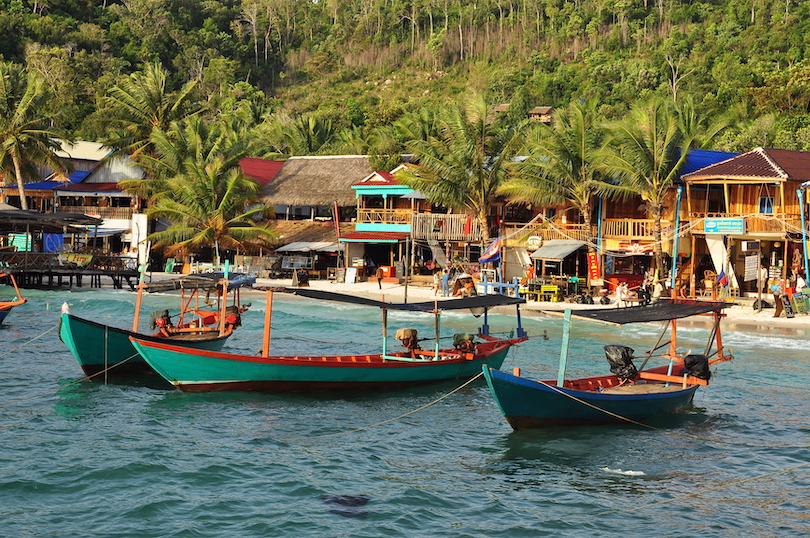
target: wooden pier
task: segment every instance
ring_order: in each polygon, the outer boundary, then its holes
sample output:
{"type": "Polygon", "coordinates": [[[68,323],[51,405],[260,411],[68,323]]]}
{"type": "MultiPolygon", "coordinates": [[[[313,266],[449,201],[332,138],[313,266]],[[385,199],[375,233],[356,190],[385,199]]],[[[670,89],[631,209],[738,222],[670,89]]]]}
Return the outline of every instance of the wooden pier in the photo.
{"type": "Polygon", "coordinates": [[[116,289],[123,289],[125,282],[131,290],[135,290],[139,275],[136,262],[131,258],[98,254],[68,253],[63,254],[22,252],[4,253],[0,252],[0,264],[5,272],[14,274],[20,288],[45,288],[82,287],[86,284],[90,287],[100,288],[106,282],[116,289]]]}

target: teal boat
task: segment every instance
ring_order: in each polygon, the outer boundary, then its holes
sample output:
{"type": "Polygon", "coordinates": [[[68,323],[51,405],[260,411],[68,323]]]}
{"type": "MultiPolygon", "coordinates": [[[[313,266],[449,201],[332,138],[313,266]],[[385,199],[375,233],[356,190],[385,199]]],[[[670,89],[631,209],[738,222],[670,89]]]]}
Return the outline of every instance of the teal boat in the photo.
{"type": "MultiPolygon", "coordinates": [[[[131,338],[135,348],[152,368],[173,385],[186,392],[203,392],[231,390],[281,392],[306,392],[332,390],[383,389],[398,389],[406,386],[469,378],[479,375],[484,364],[500,367],[512,346],[528,339],[520,324],[519,306],[524,299],[501,296],[480,296],[439,302],[396,304],[323,291],[302,289],[295,292],[306,297],[381,307],[383,324],[382,352],[358,355],[304,356],[270,356],[269,351],[269,334],[265,333],[265,341],[260,355],[244,355],[193,349],[169,342],[158,342],[136,337],[131,338]],[[421,349],[417,332],[412,329],[399,329],[395,338],[402,343],[404,350],[393,352],[388,351],[387,318],[389,309],[427,312],[435,316],[435,336],[439,335],[441,310],[468,308],[484,312],[484,325],[477,334],[461,333],[455,335],[452,347],[440,348],[436,337],[432,349],[421,349]],[[514,337],[499,339],[488,335],[487,313],[490,307],[516,305],[518,309],[518,326],[514,337]]],[[[268,317],[264,324],[268,329],[272,308],[272,292],[268,292],[268,317]]]]}
{"type": "Polygon", "coordinates": [[[131,344],[130,337],[137,337],[156,342],[176,342],[188,347],[212,351],[221,350],[226,340],[241,323],[241,315],[250,305],[241,304],[239,291],[241,287],[251,286],[256,278],[238,275],[225,280],[219,275],[193,275],[139,285],[132,330],[107,325],[70,314],[67,305],[63,306],[59,336],[75,357],[84,372],[91,380],[104,381],[111,377],[118,378],[151,373],[151,369],[131,344]],[[180,314],[171,317],[166,309],[150,312],[150,325],[155,332],[146,336],[138,333],[143,292],[168,292],[180,290],[180,314]],[[209,304],[211,293],[216,293],[216,300],[209,304]],[[201,295],[204,291],[208,295],[200,305],[201,295]],[[228,304],[229,292],[232,304],[228,304]]]}
{"type": "Polygon", "coordinates": [[[0,279],[7,278],[15,290],[15,298],[8,300],[0,300],[0,323],[4,323],[3,322],[14,307],[21,305],[27,302],[27,299],[23,298],[21,294],[14,275],[10,273],[0,273],[0,279]]]}
{"type": "Polygon", "coordinates": [[[521,377],[519,368],[510,374],[489,366],[483,368],[485,378],[498,407],[514,430],[559,426],[569,426],[642,421],[658,415],[680,412],[690,404],[698,388],[707,385],[711,375],[710,366],[732,358],[724,349],[720,332],[721,311],[730,303],[674,299],[659,301],[653,305],[624,308],[577,310],[574,317],[618,325],[629,323],[664,321],[662,331],[655,346],[647,352],[639,369],[632,362],[634,350],[623,345],[609,345],[604,348],[612,373],[608,375],[569,379],[565,377],[572,310],[566,310],[558,380],[535,381],[521,377]],[[676,347],[676,319],[696,315],[711,315],[715,320],[703,353],[679,356],[676,347]],[[666,349],[662,356],[669,364],[645,369],[646,364],[660,349],[666,349]]]}

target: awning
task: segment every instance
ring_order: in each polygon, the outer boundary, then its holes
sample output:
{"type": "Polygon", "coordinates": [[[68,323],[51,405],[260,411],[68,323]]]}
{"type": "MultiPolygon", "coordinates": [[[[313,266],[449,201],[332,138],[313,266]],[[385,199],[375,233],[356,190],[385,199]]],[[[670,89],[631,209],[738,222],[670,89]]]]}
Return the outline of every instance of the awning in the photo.
{"type": "Polygon", "coordinates": [[[398,310],[432,312],[437,308],[443,310],[474,308],[487,308],[525,303],[526,299],[499,295],[482,295],[437,302],[433,301],[410,303],[390,303],[368,298],[326,291],[302,288],[294,291],[296,295],[322,300],[326,300],[398,310]]]}
{"type": "Polygon", "coordinates": [[[293,242],[276,249],[276,252],[337,252],[343,249],[341,247],[337,242],[293,242]]]}
{"type": "Polygon", "coordinates": [[[79,183],[75,184],[63,184],[53,189],[57,196],[69,196],[92,195],[111,197],[131,197],[121,188],[118,183],[79,183]]]}
{"type": "Polygon", "coordinates": [[[733,306],[733,303],[684,299],[662,299],[652,305],[620,308],[578,310],[572,311],[572,316],[577,318],[619,325],[630,323],[642,323],[678,319],[718,311],[733,306]]]}
{"type": "Polygon", "coordinates": [[[406,232],[379,232],[356,231],[343,234],[339,239],[340,242],[383,243],[396,243],[409,237],[411,235],[406,232]]]}
{"type": "Polygon", "coordinates": [[[586,244],[584,241],[572,240],[550,240],[546,242],[530,256],[534,259],[557,260],[562,260],[566,257],[586,244]]]}

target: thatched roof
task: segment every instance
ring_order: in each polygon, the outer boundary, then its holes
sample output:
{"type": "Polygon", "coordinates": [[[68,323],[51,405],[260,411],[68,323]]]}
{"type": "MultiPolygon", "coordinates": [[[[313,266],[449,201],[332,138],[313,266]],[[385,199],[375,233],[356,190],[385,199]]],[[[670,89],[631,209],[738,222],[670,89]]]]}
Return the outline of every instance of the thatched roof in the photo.
{"type": "Polygon", "coordinates": [[[372,171],[368,156],[323,156],[321,157],[293,157],[287,160],[279,172],[261,192],[260,201],[268,206],[280,205],[307,206],[331,205],[335,199],[341,207],[355,206],[355,191],[350,186],[368,176],[372,171]]]}
{"type": "MultiPolygon", "coordinates": [[[[337,241],[337,236],[336,231],[331,221],[324,222],[303,220],[272,220],[268,222],[277,234],[277,238],[273,243],[277,246],[285,245],[294,242],[312,242],[337,241]]],[[[347,222],[341,222],[341,233],[347,233],[354,230],[354,224],[347,222]]]]}

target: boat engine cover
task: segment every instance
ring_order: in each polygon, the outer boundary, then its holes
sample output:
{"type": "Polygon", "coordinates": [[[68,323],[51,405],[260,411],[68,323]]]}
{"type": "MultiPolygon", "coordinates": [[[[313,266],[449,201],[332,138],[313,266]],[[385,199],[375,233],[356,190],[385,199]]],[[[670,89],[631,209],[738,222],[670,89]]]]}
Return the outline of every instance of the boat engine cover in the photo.
{"type": "Polygon", "coordinates": [[[456,349],[463,352],[470,352],[474,351],[476,343],[475,340],[476,335],[472,333],[456,333],[453,337],[453,344],[456,349]]]}
{"type": "Polygon", "coordinates": [[[691,354],[684,357],[684,366],[691,376],[708,381],[711,377],[711,370],[710,372],[708,357],[701,354],[691,354]]]}
{"type": "Polygon", "coordinates": [[[610,371],[618,377],[622,379],[633,379],[638,375],[638,371],[632,361],[634,350],[626,346],[620,345],[605,345],[604,349],[607,359],[611,366],[610,371]]]}

